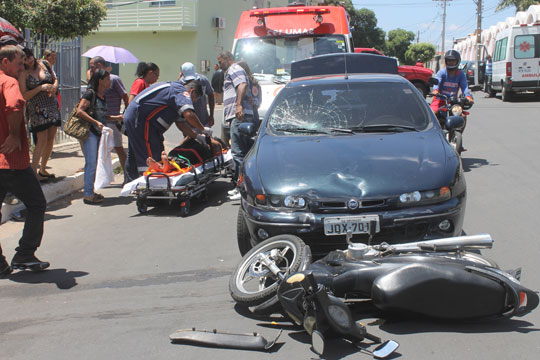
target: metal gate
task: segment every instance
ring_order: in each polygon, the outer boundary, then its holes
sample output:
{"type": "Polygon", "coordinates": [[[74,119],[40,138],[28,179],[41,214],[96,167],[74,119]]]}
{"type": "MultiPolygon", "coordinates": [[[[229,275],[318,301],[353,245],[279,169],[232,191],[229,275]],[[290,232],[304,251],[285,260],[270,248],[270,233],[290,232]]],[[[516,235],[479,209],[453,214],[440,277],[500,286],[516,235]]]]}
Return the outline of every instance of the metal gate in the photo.
{"type": "MultiPolygon", "coordinates": [[[[78,103],[80,99],[81,69],[81,44],[82,40],[80,36],[74,39],[50,40],[47,41],[46,48],[55,51],[57,55],[57,61],[54,68],[59,84],[62,125],[67,121],[71,111],[78,103]]],[[[40,43],[36,40],[38,36],[27,29],[25,32],[26,46],[34,51],[36,58],[41,58],[44,49],[40,48],[40,43]]],[[[58,131],[55,138],[55,143],[59,143],[69,141],[73,141],[73,138],[65,135],[63,131],[58,131]]]]}

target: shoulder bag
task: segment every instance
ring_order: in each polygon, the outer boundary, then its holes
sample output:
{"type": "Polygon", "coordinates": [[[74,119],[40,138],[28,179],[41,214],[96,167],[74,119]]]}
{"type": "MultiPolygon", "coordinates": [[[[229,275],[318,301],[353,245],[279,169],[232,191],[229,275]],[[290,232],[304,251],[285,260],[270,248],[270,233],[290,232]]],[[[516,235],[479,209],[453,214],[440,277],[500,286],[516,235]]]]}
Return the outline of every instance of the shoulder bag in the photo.
{"type": "MultiPolygon", "coordinates": [[[[79,103],[77,104],[71,113],[69,118],[64,125],[63,130],[66,134],[80,140],[84,141],[88,138],[91,124],[87,121],[76,116],[77,111],[79,103]]],[[[92,94],[92,98],[91,103],[89,109],[93,109],[96,99],[96,95],[94,90],[91,90],[92,94]]],[[[88,113],[92,113],[89,110],[88,113]]]]}

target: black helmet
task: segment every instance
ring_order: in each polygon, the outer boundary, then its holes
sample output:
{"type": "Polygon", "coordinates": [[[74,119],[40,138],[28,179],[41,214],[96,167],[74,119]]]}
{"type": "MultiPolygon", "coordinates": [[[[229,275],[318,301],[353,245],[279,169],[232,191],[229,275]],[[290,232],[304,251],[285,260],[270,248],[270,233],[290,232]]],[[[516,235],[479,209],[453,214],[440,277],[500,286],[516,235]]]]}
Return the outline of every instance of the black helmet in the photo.
{"type": "Polygon", "coordinates": [[[461,61],[461,57],[459,52],[455,50],[448,50],[445,54],[445,64],[447,68],[447,69],[454,70],[452,69],[457,69],[461,61]],[[447,62],[449,59],[453,59],[457,60],[455,65],[449,66],[447,62]]]}

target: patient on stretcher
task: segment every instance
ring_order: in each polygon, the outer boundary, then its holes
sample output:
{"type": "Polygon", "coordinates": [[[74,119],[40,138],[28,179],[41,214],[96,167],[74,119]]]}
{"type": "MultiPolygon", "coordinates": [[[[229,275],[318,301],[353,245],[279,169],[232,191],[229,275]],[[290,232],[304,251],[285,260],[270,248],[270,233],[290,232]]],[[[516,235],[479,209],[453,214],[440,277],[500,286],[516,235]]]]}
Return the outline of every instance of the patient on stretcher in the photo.
{"type": "Polygon", "coordinates": [[[164,150],[161,154],[161,161],[159,162],[150,157],[148,157],[146,162],[150,172],[158,172],[167,173],[174,172],[180,169],[179,164],[175,159],[179,157],[188,161],[190,166],[195,166],[209,160],[214,156],[219,156],[222,152],[225,146],[222,142],[212,138],[210,138],[209,144],[203,145],[191,138],[186,138],[180,145],[171,150],[168,155],[164,150]]]}

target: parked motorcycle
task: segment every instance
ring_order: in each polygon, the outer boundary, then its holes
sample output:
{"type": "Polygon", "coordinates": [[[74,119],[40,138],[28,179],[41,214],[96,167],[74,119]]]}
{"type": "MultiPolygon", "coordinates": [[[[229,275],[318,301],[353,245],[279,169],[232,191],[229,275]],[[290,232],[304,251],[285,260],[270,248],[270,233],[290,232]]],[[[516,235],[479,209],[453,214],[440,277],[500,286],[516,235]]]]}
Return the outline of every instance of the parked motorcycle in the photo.
{"type": "Polygon", "coordinates": [[[538,306],[539,298],[536,293],[520,285],[521,269],[506,271],[500,269],[496,263],[482,256],[475,251],[492,248],[493,240],[488,234],[457,237],[391,245],[387,244],[369,245],[351,242],[352,234],[348,234],[348,250],[336,250],[312,264],[310,251],[300,238],[292,235],[279,235],[262,242],[253,248],[244,256],[231,278],[229,286],[232,297],[240,304],[247,306],[268,307],[276,301],[276,294],[282,309],[294,323],[301,325],[311,334],[313,342],[324,344],[324,336],[339,336],[355,342],[369,337],[363,326],[352,321],[351,312],[341,299],[371,302],[371,309],[388,313],[413,313],[443,319],[470,319],[523,316],[538,306]]]}
{"type": "Polygon", "coordinates": [[[463,133],[466,126],[467,118],[470,112],[464,111],[471,108],[473,104],[468,101],[465,97],[451,97],[441,94],[436,94],[435,96],[440,99],[445,100],[446,104],[440,107],[436,113],[438,119],[446,139],[459,155],[463,151],[462,139],[463,133]]]}

